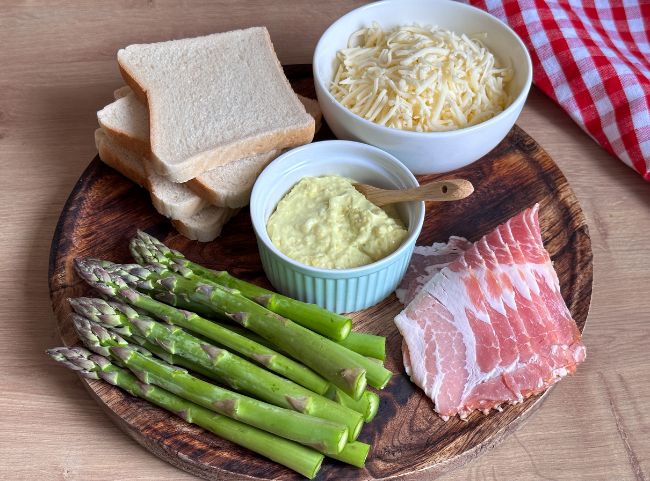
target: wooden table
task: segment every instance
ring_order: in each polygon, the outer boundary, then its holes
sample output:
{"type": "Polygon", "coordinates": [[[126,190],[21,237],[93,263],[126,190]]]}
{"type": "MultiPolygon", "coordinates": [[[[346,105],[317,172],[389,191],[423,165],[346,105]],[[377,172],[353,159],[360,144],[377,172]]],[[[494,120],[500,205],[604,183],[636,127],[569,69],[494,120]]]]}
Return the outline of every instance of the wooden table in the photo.
{"type": "MultiPolygon", "coordinates": [[[[118,430],[88,395],[74,374],[50,362],[42,351],[59,343],[48,296],[47,279],[49,246],[56,221],[71,188],[96,151],[93,140],[97,110],[110,101],[113,89],[121,85],[115,59],[116,49],[130,43],[183,37],[259,24],[268,26],[282,63],[308,63],[318,36],[331,21],[363,1],[216,1],[190,2],[123,0],[100,3],[33,0],[29,2],[4,2],[0,14],[0,190],[0,287],[0,479],[191,479],[188,475],[157,459],[118,430]]],[[[584,340],[588,349],[588,359],[575,376],[560,383],[543,406],[524,427],[498,447],[467,466],[443,477],[447,480],[650,480],[650,354],[650,270],[647,257],[650,243],[650,186],[631,170],[602,150],[544,95],[534,88],[518,123],[546,149],[564,171],[577,194],[589,222],[595,258],[595,278],[592,307],[584,340]]]]}

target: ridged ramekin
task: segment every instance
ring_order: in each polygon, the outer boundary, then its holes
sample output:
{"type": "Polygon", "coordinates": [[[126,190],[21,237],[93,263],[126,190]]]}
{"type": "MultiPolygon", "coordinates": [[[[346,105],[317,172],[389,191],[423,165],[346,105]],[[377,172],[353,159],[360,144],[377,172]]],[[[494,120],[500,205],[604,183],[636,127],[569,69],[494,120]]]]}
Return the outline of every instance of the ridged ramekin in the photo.
{"type": "Polygon", "coordinates": [[[348,269],[327,269],[308,266],[290,258],[276,248],[269,237],[266,225],[277,204],[288,191],[301,179],[308,176],[339,175],[379,187],[399,189],[417,187],[418,182],[408,169],[393,156],[375,147],[357,142],[334,140],[312,143],[292,150],[278,157],[259,176],[252,191],[250,207],[252,221],[264,270],[271,283],[277,291],[299,300],[315,304],[338,313],[357,311],[373,305],[387,297],[397,286],[404,275],[423,224],[425,207],[423,202],[410,202],[396,205],[400,216],[408,227],[408,236],[398,249],[383,259],[364,266],[348,269]]]}

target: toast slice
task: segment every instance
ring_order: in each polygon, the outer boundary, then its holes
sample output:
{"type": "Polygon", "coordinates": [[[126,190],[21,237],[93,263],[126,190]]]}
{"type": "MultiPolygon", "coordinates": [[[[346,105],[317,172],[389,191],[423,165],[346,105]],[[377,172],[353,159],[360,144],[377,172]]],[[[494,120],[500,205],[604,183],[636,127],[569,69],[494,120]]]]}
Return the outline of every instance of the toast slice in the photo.
{"type": "Polygon", "coordinates": [[[124,79],[139,99],[146,103],[150,118],[151,163],[157,172],[175,182],[185,182],[211,169],[244,157],[307,143],[313,139],[314,121],[298,100],[285,76],[274,50],[267,30],[263,26],[193,38],[156,43],[131,45],[118,52],[118,62],[124,79]]]}
{"type": "MultiPolygon", "coordinates": [[[[234,208],[239,208],[248,204],[254,182],[263,168],[280,153],[279,149],[244,158],[210,170],[186,182],[187,186],[212,205],[234,208]]],[[[116,100],[99,111],[97,115],[100,126],[117,143],[142,156],[148,156],[150,147],[148,142],[149,116],[146,108],[136,97],[129,87],[125,86],[115,91],[116,100]]],[[[320,128],[322,115],[317,101],[298,95],[299,100],[305,107],[307,112],[314,118],[317,129],[320,128]]]]}
{"type": "Polygon", "coordinates": [[[205,201],[181,184],[173,184],[160,176],[152,177],[148,172],[141,157],[113,142],[107,134],[100,128],[95,131],[95,141],[102,161],[149,191],[154,206],[159,213],[171,218],[172,222],[180,233],[186,237],[204,242],[211,241],[219,235],[223,226],[236,212],[231,209],[206,206],[205,201]]]}

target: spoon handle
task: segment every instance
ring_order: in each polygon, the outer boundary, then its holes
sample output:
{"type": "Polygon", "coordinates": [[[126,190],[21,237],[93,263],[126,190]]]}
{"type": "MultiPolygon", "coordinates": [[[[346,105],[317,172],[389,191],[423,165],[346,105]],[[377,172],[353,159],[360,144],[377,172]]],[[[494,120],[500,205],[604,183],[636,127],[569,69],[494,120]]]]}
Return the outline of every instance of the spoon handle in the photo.
{"type": "Polygon", "coordinates": [[[474,189],[472,183],[464,179],[448,179],[446,180],[434,181],[420,186],[416,188],[401,190],[387,190],[375,188],[365,190],[366,197],[377,206],[381,206],[394,203],[409,201],[451,201],[463,199],[473,193],[474,189]]]}

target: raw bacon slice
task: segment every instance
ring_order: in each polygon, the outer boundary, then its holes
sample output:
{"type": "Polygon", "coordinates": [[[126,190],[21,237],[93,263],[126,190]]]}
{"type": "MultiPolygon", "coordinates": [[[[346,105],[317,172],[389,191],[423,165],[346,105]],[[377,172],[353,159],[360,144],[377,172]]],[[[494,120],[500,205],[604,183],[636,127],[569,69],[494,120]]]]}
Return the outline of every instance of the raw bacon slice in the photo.
{"type": "MultiPolygon", "coordinates": [[[[458,258],[463,251],[470,247],[472,243],[463,237],[451,236],[447,243],[435,243],[430,246],[416,246],[405,275],[395,293],[399,301],[404,305],[409,304],[415,297],[417,293],[431,278],[450,263],[458,258]]],[[[407,343],[402,342],[403,362],[405,370],[410,377],[410,361],[407,343]]]]}
{"type": "Polygon", "coordinates": [[[422,286],[438,272],[448,265],[452,261],[456,260],[461,253],[473,244],[463,237],[452,236],[447,243],[435,243],[430,246],[416,246],[409,265],[402,281],[395,292],[398,299],[402,304],[406,305],[411,302],[422,286]]]}
{"type": "MultiPolygon", "coordinates": [[[[420,264],[408,267],[410,276],[403,284],[403,299],[408,299],[417,288],[413,287],[425,277],[430,277],[403,311],[396,317],[395,322],[403,337],[403,352],[405,367],[412,380],[434,401],[436,411],[444,418],[455,415],[466,416],[477,409],[486,412],[505,403],[516,403],[531,395],[541,392],[566,375],[575,371],[577,365],[585,359],[585,348],[581,341],[580,333],[561,295],[559,281],[549,256],[543,245],[538,219],[538,204],[512,218],[473,244],[463,240],[452,253],[456,258],[443,262],[434,255],[449,246],[432,246],[432,267],[428,270],[420,264]]],[[[416,263],[427,258],[421,253],[416,263]]]]}

